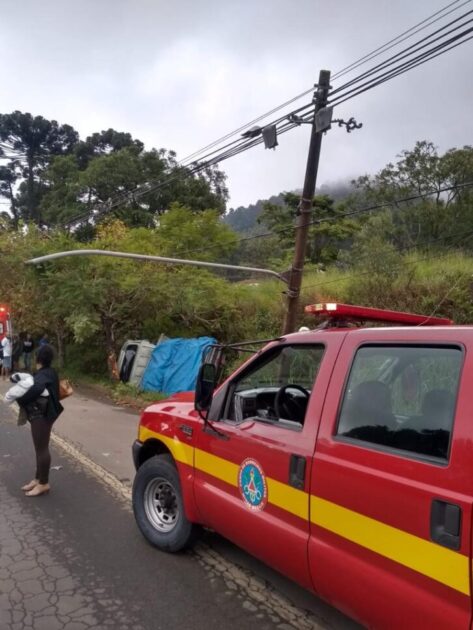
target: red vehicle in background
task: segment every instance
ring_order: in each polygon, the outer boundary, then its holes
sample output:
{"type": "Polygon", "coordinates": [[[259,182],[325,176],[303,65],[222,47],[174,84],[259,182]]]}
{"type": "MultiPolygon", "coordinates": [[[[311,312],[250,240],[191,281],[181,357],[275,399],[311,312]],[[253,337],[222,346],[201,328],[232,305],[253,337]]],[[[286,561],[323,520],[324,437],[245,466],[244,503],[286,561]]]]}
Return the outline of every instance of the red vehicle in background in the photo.
{"type": "Polygon", "coordinates": [[[12,334],[11,314],[9,306],[4,304],[0,304],[0,342],[4,338],[6,334],[12,334]]]}

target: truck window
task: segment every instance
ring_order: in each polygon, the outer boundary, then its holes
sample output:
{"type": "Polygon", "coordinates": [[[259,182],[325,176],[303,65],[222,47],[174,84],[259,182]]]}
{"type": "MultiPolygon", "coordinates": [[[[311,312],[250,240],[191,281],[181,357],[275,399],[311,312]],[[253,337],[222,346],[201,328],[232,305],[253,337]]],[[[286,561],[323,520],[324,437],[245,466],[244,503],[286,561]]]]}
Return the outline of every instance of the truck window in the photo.
{"type": "Polygon", "coordinates": [[[456,347],[366,346],[357,351],[350,373],[339,416],[337,436],[402,452],[406,455],[417,455],[447,461],[449,451],[462,358],[462,350],[456,347]]]}
{"type": "Polygon", "coordinates": [[[295,345],[281,347],[269,352],[240,376],[232,385],[226,411],[226,418],[235,422],[241,422],[248,418],[263,422],[277,423],[288,428],[298,429],[302,428],[309,397],[320,365],[324,350],[323,346],[295,345]]]}

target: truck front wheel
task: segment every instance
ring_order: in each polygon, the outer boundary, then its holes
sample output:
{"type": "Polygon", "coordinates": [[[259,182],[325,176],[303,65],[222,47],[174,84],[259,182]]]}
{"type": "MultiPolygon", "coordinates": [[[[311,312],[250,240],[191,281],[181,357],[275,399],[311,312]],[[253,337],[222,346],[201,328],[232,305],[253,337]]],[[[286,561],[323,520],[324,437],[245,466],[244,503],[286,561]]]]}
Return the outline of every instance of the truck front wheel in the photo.
{"type": "Polygon", "coordinates": [[[164,551],[171,552],[176,552],[190,545],[193,541],[196,528],[185,516],[178,472],[170,456],[166,455],[159,455],[148,459],[137,471],[133,485],[132,498],[134,515],[139,528],[146,539],[154,546],[164,551]]]}

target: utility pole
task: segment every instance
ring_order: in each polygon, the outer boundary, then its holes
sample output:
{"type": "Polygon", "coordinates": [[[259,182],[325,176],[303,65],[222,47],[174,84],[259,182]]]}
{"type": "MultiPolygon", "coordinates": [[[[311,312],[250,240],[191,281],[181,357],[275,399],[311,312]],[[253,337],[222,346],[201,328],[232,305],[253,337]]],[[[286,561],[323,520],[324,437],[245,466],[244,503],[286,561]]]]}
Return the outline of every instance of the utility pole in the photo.
{"type": "Polygon", "coordinates": [[[304,184],[296,221],[296,237],[294,258],[290,273],[287,295],[287,308],[283,330],[283,334],[293,332],[295,328],[306,249],[309,227],[312,211],[312,206],[315,190],[323,130],[317,131],[316,121],[318,112],[326,106],[328,94],[330,87],[330,71],[320,70],[319,79],[314,96],[315,106],[315,113],[313,118],[304,184]]]}

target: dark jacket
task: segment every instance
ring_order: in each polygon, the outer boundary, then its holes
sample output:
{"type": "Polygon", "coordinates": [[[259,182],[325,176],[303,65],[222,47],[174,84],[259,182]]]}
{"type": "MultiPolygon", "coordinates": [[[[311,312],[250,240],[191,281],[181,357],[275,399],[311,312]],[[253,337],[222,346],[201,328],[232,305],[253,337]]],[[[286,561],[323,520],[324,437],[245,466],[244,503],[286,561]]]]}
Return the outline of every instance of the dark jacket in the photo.
{"type": "Polygon", "coordinates": [[[17,361],[21,355],[23,351],[23,344],[22,340],[18,339],[17,339],[13,341],[12,346],[12,360],[17,361]]]}
{"type": "Polygon", "coordinates": [[[59,399],[59,381],[57,373],[53,368],[50,367],[46,368],[42,368],[34,374],[34,385],[20,398],[17,401],[20,406],[26,409],[29,418],[37,415],[39,411],[44,418],[51,422],[55,421],[62,412],[63,407],[59,399]],[[39,398],[46,387],[50,395],[46,398],[39,398]],[[41,410],[37,409],[39,401],[43,402],[47,402],[41,410]]]}

